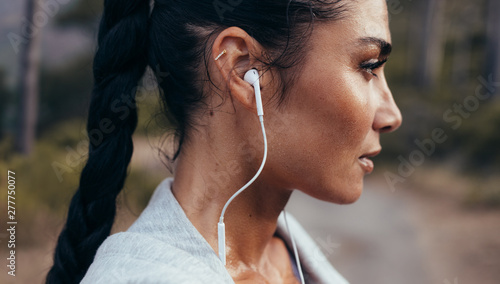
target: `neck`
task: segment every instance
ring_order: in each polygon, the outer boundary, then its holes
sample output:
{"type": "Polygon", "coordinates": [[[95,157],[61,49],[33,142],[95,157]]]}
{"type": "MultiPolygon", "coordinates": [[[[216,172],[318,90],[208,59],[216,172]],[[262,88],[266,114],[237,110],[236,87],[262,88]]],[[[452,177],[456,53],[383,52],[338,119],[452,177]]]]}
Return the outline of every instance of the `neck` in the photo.
{"type": "MultiPolygon", "coordinates": [[[[218,253],[217,226],[222,209],[230,197],[254,176],[263,158],[255,158],[255,164],[250,165],[243,155],[238,156],[243,152],[230,147],[231,141],[209,143],[205,143],[187,144],[185,150],[178,157],[172,191],[189,219],[214,250],[218,253]],[[208,145],[221,145],[217,149],[208,145]],[[189,149],[196,149],[195,153],[189,149]]],[[[272,176],[264,169],[260,176],[246,189],[232,201],[225,212],[224,221],[226,229],[226,255],[228,267],[249,266],[256,266],[263,261],[263,253],[269,245],[276,229],[278,216],[287,203],[292,191],[282,188],[272,182],[272,176]]]]}

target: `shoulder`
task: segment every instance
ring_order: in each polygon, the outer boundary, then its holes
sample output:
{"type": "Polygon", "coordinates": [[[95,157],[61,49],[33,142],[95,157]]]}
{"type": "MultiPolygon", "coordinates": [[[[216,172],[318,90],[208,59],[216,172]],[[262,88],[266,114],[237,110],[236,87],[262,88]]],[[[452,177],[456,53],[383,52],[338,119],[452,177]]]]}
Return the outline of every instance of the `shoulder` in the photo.
{"type": "Polygon", "coordinates": [[[215,271],[209,265],[190,253],[153,237],[143,234],[131,232],[121,232],[110,236],[105,240],[96,253],[94,260],[81,283],[161,283],[208,283],[206,281],[220,283],[233,283],[228,281],[215,271]]]}

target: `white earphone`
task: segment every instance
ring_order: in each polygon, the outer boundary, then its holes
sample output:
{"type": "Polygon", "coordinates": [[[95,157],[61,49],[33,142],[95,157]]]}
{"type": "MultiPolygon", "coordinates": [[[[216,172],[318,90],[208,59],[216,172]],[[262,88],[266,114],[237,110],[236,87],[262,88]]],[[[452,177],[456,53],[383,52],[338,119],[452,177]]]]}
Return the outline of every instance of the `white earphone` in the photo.
{"type": "MultiPolygon", "coordinates": [[[[218,245],[219,257],[223,264],[226,265],[225,240],[225,232],[224,215],[227,208],[234,198],[246,189],[249,185],[253,183],[260,174],[265,164],[267,157],[267,139],[264,126],[263,117],[264,115],[260,90],[259,75],[257,69],[251,69],[245,73],[244,80],[252,85],[254,89],[256,102],[257,112],[261,126],[264,143],[264,156],[260,167],[252,179],[235,193],[231,197],[226,203],[221,213],[218,225],[218,245]]],[[[292,235],[289,229],[285,211],[283,209],[286,226],[289,232],[294,250],[297,265],[302,283],[305,283],[301,268],[296,246],[292,235]]]]}
{"type": "Polygon", "coordinates": [[[264,115],[261,96],[259,79],[259,75],[257,70],[256,69],[252,69],[248,71],[247,71],[244,76],[244,80],[249,83],[254,87],[256,102],[257,112],[258,116],[262,116],[264,115]]]}
{"type": "Polygon", "coordinates": [[[267,140],[263,120],[263,110],[260,90],[259,77],[258,71],[255,69],[251,69],[244,75],[244,80],[249,83],[254,87],[255,96],[256,100],[257,112],[261,126],[263,135],[264,143],[264,156],[260,167],[255,176],[234,194],[226,203],[221,213],[218,225],[218,245],[219,257],[225,266],[226,264],[225,241],[225,232],[224,215],[227,208],[234,198],[246,189],[258,176],[262,170],[264,166],[267,156],[267,140]]]}

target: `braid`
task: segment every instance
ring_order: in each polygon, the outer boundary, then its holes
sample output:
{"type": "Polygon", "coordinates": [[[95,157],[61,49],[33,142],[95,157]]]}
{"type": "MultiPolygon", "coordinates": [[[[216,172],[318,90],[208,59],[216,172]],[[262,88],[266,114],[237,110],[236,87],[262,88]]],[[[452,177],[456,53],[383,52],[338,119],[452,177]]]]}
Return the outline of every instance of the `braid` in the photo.
{"type": "Polygon", "coordinates": [[[110,233],[114,220],[116,208],[116,198],[124,184],[133,149],[132,135],[137,125],[137,113],[135,103],[136,86],[143,74],[147,65],[147,44],[149,5],[149,0],[105,0],[103,16],[99,27],[98,48],[94,60],[94,86],[90,105],[87,128],[90,140],[88,160],[82,172],[78,189],[72,199],[69,208],[67,221],[59,237],[54,256],[54,264],[46,278],[47,283],[80,283],[92,262],[98,248],[110,233]]]}

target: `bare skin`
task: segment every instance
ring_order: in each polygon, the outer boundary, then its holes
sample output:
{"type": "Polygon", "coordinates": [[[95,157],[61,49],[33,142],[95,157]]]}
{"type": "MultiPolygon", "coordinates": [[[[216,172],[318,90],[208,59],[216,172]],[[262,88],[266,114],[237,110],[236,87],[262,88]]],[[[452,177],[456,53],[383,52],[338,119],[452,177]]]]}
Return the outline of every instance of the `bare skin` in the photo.
{"type": "MultiPolygon", "coordinates": [[[[285,106],[278,108],[271,98],[277,89],[277,74],[272,70],[263,74],[260,81],[264,107],[264,119],[269,147],[266,165],[258,179],[230,204],[225,216],[227,257],[226,268],[236,283],[297,283],[284,243],[273,236],[279,215],[285,206],[292,192],[296,189],[321,200],[341,204],[354,202],[361,196],[364,175],[371,171],[364,158],[376,155],[380,150],[379,137],[381,133],[393,131],[401,124],[401,116],[386,82],[382,67],[371,70],[363,63],[383,61],[387,56],[385,43],[391,42],[385,0],[365,0],[352,3],[346,18],[333,22],[316,23],[301,74],[288,94],[285,106]]],[[[209,97],[208,110],[197,116],[201,124],[185,143],[176,163],[173,192],[189,219],[217,253],[217,223],[223,207],[227,200],[255,174],[261,163],[263,154],[263,139],[257,115],[253,88],[243,80],[244,73],[251,68],[263,69],[255,57],[265,52],[263,47],[240,28],[230,27],[221,32],[214,41],[212,48],[212,59],[225,49],[227,53],[218,60],[210,62],[209,69],[212,80],[221,90],[209,97]]]]}

